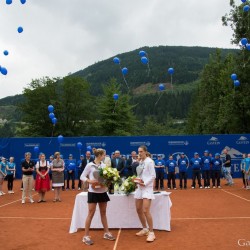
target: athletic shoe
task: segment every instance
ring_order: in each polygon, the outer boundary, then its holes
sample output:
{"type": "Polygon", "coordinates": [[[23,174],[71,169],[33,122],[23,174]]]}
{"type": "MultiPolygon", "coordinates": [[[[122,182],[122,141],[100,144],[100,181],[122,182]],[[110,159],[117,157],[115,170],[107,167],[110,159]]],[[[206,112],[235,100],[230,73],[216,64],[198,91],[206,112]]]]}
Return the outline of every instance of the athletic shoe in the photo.
{"type": "Polygon", "coordinates": [[[153,242],[156,238],[154,232],[149,232],[148,235],[147,240],[145,241],[149,242],[153,242]]]}
{"type": "Polygon", "coordinates": [[[14,194],[14,191],[11,191],[12,194],[14,194]]]}
{"type": "Polygon", "coordinates": [[[174,188],[175,191],[177,188],[174,188]]]}
{"type": "Polygon", "coordinates": [[[20,188],[21,191],[23,191],[23,188],[20,188]]]}
{"type": "Polygon", "coordinates": [[[216,188],[214,185],[213,188],[216,188]]]}
{"type": "Polygon", "coordinates": [[[81,190],[79,187],[78,190],[81,190]]]}
{"type": "Polygon", "coordinates": [[[2,195],[3,195],[7,194],[5,193],[2,191],[1,190],[2,195]]]}
{"type": "Polygon", "coordinates": [[[198,188],[202,189],[204,187],[201,186],[198,188]]]}
{"type": "Polygon", "coordinates": [[[94,243],[91,239],[91,237],[89,236],[84,236],[82,240],[82,242],[83,242],[87,245],[93,245],[94,243]]]}
{"type": "Polygon", "coordinates": [[[196,188],[192,186],[192,189],[196,188]]]}
{"type": "Polygon", "coordinates": [[[32,199],[30,199],[30,203],[34,203],[34,200],[32,199]]]}
{"type": "Polygon", "coordinates": [[[25,200],[21,200],[23,201],[20,203],[25,204],[25,200]]]}
{"type": "Polygon", "coordinates": [[[11,191],[8,191],[8,194],[11,194],[11,191]]]}
{"type": "Polygon", "coordinates": [[[110,232],[108,233],[104,233],[104,234],[103,238],[109,240],[114,241],[115,240],[115,236],[114,238],[113,236],[110,232]]]}
{"type": "Polygon", "coordinates": [[[147,229],[143,229],[135,234],[137,235],[135,236],[147,236],[149,234],[149,230],[147,229]]]}
{"type": "Polygon", "coordinates": [[[220,189],[222,187],[220,186],[216,187],[220,189]]]}
{"type": "Polygon", "coordinates": [[[207,186],[205,186],[205,189],[207,189],[207,186]]]}
{"type": "Polygon", "coordinates": [[[2,193],[2,192],[0,192],[0,196],[4,195],[2,193]]]}
{"type": "Polygon", "coordinates": [[[206,187],[209,189],[210,189],[210,186],[206,187]]]}

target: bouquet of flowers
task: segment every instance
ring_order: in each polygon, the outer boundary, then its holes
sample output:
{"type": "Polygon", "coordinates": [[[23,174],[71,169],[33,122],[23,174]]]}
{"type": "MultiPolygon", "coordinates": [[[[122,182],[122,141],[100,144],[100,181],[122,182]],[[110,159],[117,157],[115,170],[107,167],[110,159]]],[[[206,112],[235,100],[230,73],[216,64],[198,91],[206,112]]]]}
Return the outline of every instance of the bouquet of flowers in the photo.
{"type": "Polygon", "coordinates": [[[119,183],[120,179],[119,173],[118,172],[116,168],[114,168],[106,166],[107,167],[101,168],[99,168],[99,174],[100,176],[103,180],[103,184],[108,187],[111,185],[109,184],[114,184],[119,183]]]}
{"type": "Polygon", "coordinates": [[[128,195],[133,192],[135,191],[136,187],[136,182],[135,184],[134,179],[137,177],[135,176],[131,176],[126,179],[125,180],[122,184],[121,187],[121,191],[122,191],[127,195],[128,195]]]}

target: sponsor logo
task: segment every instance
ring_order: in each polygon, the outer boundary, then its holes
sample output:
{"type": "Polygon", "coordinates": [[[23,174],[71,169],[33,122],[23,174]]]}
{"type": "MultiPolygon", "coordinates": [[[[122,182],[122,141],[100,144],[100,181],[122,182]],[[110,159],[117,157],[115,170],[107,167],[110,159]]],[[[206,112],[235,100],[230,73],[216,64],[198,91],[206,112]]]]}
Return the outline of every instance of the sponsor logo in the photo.
{"type": "Polygon", "coordinates": [[[174,146],[185,145],[185,146],[189,145],[189,142],[187,141],[168,141],[168,145],[170,146],[174,146]]]}
{"type": "Polygon", "coordinates": [[[85,146],[98,147],[105,147],[106,146],[106,142],[89,142],[85,144],[87,145],[85,146]]]}
{"type": "Polygon", "coordinates": [[[137,147],[143,145],[148,146],[146,147],[150,146],[151,143],[148,141],[144,142],[141,141],[137,142],[130,142],[130,146],[136,146],[137,147]]]}
{"type": "Polygon", "coordinates": [[[243,239],[239,239],[237,243],[238,243],[238,246],[246,247],[250,247],[250,240],[243,239]]]}
{"type": "Polygon", "coordinates": [[[247,137],[243,136],[241,136],[236,142],[236,144],[242,144],[246,145],[249,144],[249,141],[247,137]]]}
{"type": "Polygon", "coordinates": [[[39,147],[40,145],[40,143],[26,143],[25,142],[24,147],[39,147]]]}
{"type": "Polygon", "coordinates": [[[207,142],[207,145],[220,145],[220,143],[219,139],[215,137],[211,137],[207,142]]]}
{"type": "Polygon", "coordinates": [[[60,147],[76,147],[76,143],[60,143],[60,147]]]}

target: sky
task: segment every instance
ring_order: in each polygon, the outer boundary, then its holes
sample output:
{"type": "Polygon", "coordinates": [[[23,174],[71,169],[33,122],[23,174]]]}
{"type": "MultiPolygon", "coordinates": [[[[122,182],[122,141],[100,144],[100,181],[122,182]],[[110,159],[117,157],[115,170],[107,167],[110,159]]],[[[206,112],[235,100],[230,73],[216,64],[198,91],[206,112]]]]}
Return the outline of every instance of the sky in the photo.
{"type": "MultiPolygon", "coordinates": [[[[0,0],[0,65],[8,69],[8,75],[0,75],[0,98],[21,94],[32,80],[44,77],[62,77],[85,68],[97,62],[113,57],[118,54],[131,51],[146,46],[158,46],[162,45],[179,46],[197,46],[227,48],[237,48],[230,43],[232,36],[232,30],[228,27],[222,26],[221,17],[230,11],[229,0],[209,0],[205,1],[195,0],[87,0],[26,0],[26,4],[21,4],[19,0],[12,0],[12,5],[6,5],[5,0],[0,0]],[[19,26],[23,27],[23,33],[16,32],[19,26]],[[3,54],[4,50],[9,52],[8,57],[3,54]]],[[[240,4],[241,0],[236,0],[236,4],[240,4]]]]}

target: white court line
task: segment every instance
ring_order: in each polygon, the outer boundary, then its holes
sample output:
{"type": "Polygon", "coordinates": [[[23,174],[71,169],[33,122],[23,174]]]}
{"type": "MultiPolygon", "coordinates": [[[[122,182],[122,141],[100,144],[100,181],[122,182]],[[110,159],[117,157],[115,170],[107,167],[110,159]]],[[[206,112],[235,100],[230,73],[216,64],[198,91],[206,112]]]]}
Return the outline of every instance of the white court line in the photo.
{"type": "Polygon", "coordinates": [[[67,217],[61,218],[54,218],[38,217],[8,217],[4,216],[6,217],[0,217],[0,219],[24,219],[39,220],[71,220],[71,218],[65,218],[67,217]]]}
{"type": "Polygon", "coordinates": [[[118,233],[115,243],[113,250],[116,250],[117,248],[117,246],[119,239],[121,231],[121,227],[118,232],[118,233]]]}
{"type": "MultiPolygon", "coordinates": [[[[3,205],[0,206],[0,208],[3,207],[4,207],[11,204],[21,201],[23,199],[20,199],[13,201],[9,203],[7,203],[3,205]]],[[[37,195],[39,194],[35,194],[33,195],[32,196],[32,197],[37,195]]]]}
{"type": "Polygon", "coordinates": [[[250,200],[247,199],[232,193],[222,189],[220,190],[222,191],[229,194],[241,199],[249,202],[250,200]]]}
{"type": "Polygon", "coordinates": [[[171,220],[224,220],[239,219],[250,219],[250,217],[195,217],[193,218],[171,218],[171,220]]]}

